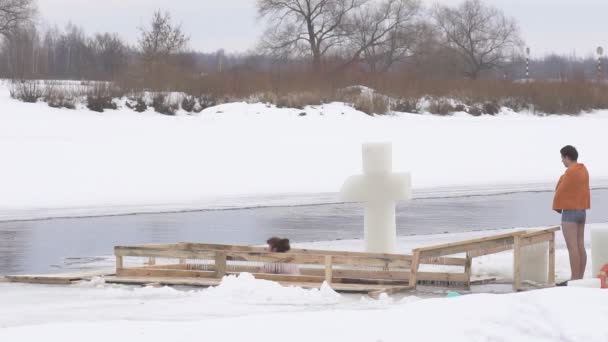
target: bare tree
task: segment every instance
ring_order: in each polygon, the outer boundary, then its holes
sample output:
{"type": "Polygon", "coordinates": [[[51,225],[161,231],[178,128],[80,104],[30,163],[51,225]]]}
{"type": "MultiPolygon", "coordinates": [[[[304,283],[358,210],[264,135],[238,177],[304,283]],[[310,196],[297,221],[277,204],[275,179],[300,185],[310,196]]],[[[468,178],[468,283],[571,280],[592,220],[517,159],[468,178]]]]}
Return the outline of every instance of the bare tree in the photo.
{"type": "Polygon", "coordinates": [[[35,0],[0,0],[0,35],[7,37],[9,36],[25,23],[33,19],[36,13],[36,9],[35,0]]]}
{"type": "Polygon", "coordinates": [[[322,59],[332,48],[344,43],[347,34],[344,30],[344,24],[349,14],[370,0],[258,0],[257,6],[260,17],[268,19],[268,27],[261,43],[263,49],[268,50],[275,56],[306,56],[310,58],[314,71],[320,71],[322,59]]]}
{"type": "Polygon", "coordinates": [[[153,16],[150,28],[140,28],[141,35],[139,41],[139,45],[144,58],[148,62],[153,62],[165,59],[171,55],[183,51],[187,46],[189,39],[182,30],[180,25],[176,25],[171,22],[171,16],[169,12],[156,11],[153,16]]]}
{"type": "Polygon", "coordinates": [[[380,3],[369,2],[351,17],[347,26],[349,41],[349,51],[346,65],[361,61],[367,64],[372,71],[386,72],[394,63],[413,55],[415,46],[422,33],[424,26],[416,20],[421,10],[420,0],[385,0],[380,3]]]}
{"type": "Polygon", "coordinates": [[[494,7],[485,5],[479,0],[467,0],[456,8],[452,8],[444,6],[436,6],[432,12],[438,29],[443,35],[443,44],[459,54],[463,62],[463,71],[466,76],[472,79],[477,79],[482,71],[501,67],[507,62],[509,57],[522,48],[523,44],[517,23],[514,19],[506,17],[502,11],[494,7]]]}
{"type": "Polygon", "coordinates": [[[114,79],[120,71],[127,66],[128,49],[119,36],[115,34],[106,33],[102,34],[97,33],[95,37],[89,40],[88,44],[90,49],[95,57],[96,63],[95,63],[98,70],[98,77],[100,76],[105,79],[114,79]]]}

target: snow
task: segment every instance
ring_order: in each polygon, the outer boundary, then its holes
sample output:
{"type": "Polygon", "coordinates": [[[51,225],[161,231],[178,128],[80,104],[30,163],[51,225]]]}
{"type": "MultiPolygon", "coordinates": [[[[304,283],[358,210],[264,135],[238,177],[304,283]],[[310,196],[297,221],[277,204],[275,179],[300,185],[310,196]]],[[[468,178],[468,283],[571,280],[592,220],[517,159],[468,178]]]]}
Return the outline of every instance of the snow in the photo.
{"type": "Polygon", "coordinates": [[[589,167],[595,185],[608,185],[608,164],[603,146],[608,143],[604,128],[608,125],[608,111],[581,115],[540,117],[505,112],[495,117],[458,115],[446,117],[402,113],[390,116],[371,117],[341,103],[310,107],[304,110],[275,108],[264,104],[230,103],[207,109],[196,115],[163,116],[150,111],[140,114],[125,108],[100,114],[82,108],[77,110],[53,109],[42,103],[28,104],[10,99],[6,85],[0,85],[0,148],[3,164],[0,174],[0,220],[201,209],[206,208],[337,202],[337,190],[347,177],[361,170],[361,142],[389,141],[393,143],[395,172],[412,172],[415,196],[423,196],[427,193],[452,193],[470,189],[550,189],[562,171],[558,150],[565,144],[574,144],[580,149],[582,161],[589,167]]]}
{"type": "Polygon", "coordinates": [[[55,340],[70,341],[159,341],[261,341],[280,337],[295,341],[400,341],[407,340],[492,341],[607,341],[608,335],[605,323],[608,318],[608,291],[596,289],[558,288],[514,294],[474,294],[448,298],[422,298],[411,296],[401,299],[385,296],[378,301],[363,297],[339,295],[329,289],[316,290],[282,287],[264,280],[256,280],[245,274],[238,277],[226,278],[219,287],[201,290],[162,288],[134,288],[101,284],[64,287],[0,284],[0,340],[13,341],[55,340]]]}

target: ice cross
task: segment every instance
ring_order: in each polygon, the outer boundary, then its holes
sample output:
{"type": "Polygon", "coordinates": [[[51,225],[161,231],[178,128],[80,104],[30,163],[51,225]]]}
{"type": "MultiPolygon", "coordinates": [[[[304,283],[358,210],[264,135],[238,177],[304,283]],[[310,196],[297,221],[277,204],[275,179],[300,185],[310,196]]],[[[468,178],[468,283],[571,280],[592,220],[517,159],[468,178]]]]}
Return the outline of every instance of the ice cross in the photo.
{"type": "Polygon", "coordinates": [[[365,246],[367,252],[382,253],[394,253],[396,246],[396,224],[395,201],[400,200],[407,200],[411,198],[411,177],[409,173],[392,173],[392,145],[388,143],[366,143],[362,148],[363,170],[364,174],[352,176],[346,180],[341,190],[341,196],[344,201],[353,202],[365,202],[364,230],[365,246]]]}

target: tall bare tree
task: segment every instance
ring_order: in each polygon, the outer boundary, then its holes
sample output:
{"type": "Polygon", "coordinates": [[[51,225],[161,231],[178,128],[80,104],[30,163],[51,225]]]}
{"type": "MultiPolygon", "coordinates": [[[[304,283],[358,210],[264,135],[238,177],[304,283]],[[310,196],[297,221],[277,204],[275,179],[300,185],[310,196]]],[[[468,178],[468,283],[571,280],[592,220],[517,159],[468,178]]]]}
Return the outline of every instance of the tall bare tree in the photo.
{"type": "Polygon", "coordinates": [[[189,41],[189,37],[182,31],[181,25],[172,23],[171,18],[171,14],[168,12],[155,11],[149,28],[140,28],[141,34],[139,40],[139,46],[146,62],[157,62],[162,59],[165,59],[171,55],[183,51],[186,47],[189,41]]]}
{"type": "Polygon", "coordinates": [[[419,37],[422,37],[423,24],[416,21],[421,11],[421,4],[419,0],[383,0],[381,3],[369,2],[349,18],[347,28],[349,44],[347,63],[363,62],[367,64],[372,71],[384,72],[388,70],[393,64],[410,56],[414,53],[414,49],[419,37]]]}
{"type": "Polygon", "coordinates": [[[268,20],[268,27],[262,39],[262,48],[277,56],[289,56],[296,55],[309,57],[314,70],[319,71],[321,67],[322,59],[332,48],[344,43],[347,33],[343,28],[348,15],[370,0],[258,0],[257,4],[259,16],[268,20]]]}
{"type": "Polygon", "coordinates": [[[7,37],[13,33],[25,23],[33,19],[36,14],[36,7],[35,0],[0,0],[0,35],[7,37]]]}
{"type": "Polygon", "coordinates": [[[89,48],[94,56],[97,75],[95,76],[107,79],[112,79],[116,77],[118,73],[126,67],[128,55],[128,48],[117,34],[104,33],[104,34],[97,33],[94,38],[89,39],[88,44],[89,48]]]}
{"type": "Polygon", "coordinates": [[[517,23],[513,18],[509,18],[500,10],[494,7],[483,4],[481,0],[466,0],[460,6],[453,8],[439,5],[434,8],[433,15],[438,29],[443,35],[443,44],[458,53],[463,62],[462,68],[465,75],[472,79],[477,79],[482,71],[489,70],[502,67],[508,60],[512,56],[522,48],[523,44],[517,23]]]}

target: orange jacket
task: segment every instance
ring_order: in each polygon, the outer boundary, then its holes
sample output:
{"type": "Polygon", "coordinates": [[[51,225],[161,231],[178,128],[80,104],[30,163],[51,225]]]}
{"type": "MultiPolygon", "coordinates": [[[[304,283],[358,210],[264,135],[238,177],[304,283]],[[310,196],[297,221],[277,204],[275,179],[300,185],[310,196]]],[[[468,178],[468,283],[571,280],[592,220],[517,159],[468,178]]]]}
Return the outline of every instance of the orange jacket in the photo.
{"type": "Polygon", "coordinates": [[[583,210],[590,209],[590,197],[589,174],[584,164],[579,163],[571,164],[566,171],[561,177],[557,185],[553,205],[553,210],[583,210]]]}

